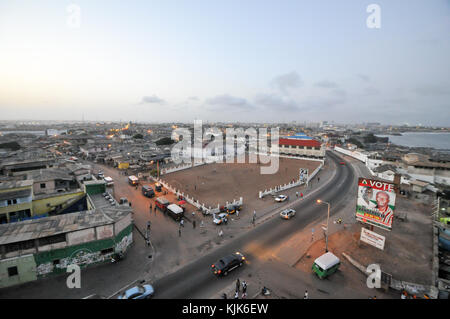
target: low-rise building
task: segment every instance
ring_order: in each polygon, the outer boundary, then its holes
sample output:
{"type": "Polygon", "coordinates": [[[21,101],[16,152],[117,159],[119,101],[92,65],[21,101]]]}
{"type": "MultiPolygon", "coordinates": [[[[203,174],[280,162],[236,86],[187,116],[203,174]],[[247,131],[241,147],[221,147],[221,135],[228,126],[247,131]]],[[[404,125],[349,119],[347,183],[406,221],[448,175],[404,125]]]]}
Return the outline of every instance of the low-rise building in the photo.
{"type": "Polygon", "coordinates": [[[281,154],[293,156],[319,158],[322,159],[325,157],[325,145],[314,139],[308,136],[301,134],[296,134],[298,135],[284,137],[279,139],[279,154],[281,154]]]}
{"type": "Polygon", "coordinates": [[[33,214],[32,200],[33,198],[33,182],[29,180],[25,180],[23,181],[9,181],[0,183],[0,224],[8,223],[30,218],[33,214]]]}

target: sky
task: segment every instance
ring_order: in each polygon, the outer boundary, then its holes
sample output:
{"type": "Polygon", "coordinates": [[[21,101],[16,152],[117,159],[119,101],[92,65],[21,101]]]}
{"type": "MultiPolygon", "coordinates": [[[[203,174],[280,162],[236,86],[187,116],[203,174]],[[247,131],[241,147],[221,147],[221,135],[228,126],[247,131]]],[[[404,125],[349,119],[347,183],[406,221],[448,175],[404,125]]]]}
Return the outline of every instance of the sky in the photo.
{"type": "Polygon", "coordinates": [[[380,122],[384,124],[417,124],[450,127],[450,0],[327,1],[253,0],[149,0],[145,1],[93,0],[42,0],[38,1],[0,0],[0,108],[2,120],[69,120],[161,122],[192,122],[195,118],[207,121],[273,122],[312,122],[325,121],[343,123],[380,122]],[[366,10],[370,4],[377,4],[379,9],[379,28],[368,28],[367,20],[375,12],[366,10]]]}

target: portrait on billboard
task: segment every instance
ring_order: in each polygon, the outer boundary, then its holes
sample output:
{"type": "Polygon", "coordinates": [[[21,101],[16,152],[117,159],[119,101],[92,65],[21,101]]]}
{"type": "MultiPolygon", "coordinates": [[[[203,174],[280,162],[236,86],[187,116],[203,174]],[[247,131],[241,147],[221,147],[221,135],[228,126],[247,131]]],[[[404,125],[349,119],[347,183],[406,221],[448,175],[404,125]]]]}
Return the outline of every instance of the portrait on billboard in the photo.
{"type": "Polygon", "coordinates": [[[392,223],[394,215],[395,203],[396,195],[394,189],[394,184],[387,182],[373,180],[362,178],[360,178],[358,185],[358,193],[356,213],[356,217],[359,221],[389,230],[392,228],[392,223]]]}

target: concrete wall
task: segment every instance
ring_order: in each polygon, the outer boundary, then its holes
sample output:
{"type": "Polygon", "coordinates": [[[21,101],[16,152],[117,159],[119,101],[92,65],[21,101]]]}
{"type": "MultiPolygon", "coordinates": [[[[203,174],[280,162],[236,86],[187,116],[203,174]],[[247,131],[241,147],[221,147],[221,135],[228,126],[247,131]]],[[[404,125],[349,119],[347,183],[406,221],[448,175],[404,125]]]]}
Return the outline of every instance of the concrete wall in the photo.
{"type": "Polygon", "coordinates": [[[37,279],[36,272],[36,263],[32,254],[28,255],[0,260],[0,288],[10,286],[27,282],[32,281],[37,279]],[[13,276],[9,276],[8,271],[9,267],[17,267],[18,274],[13,276]]]}

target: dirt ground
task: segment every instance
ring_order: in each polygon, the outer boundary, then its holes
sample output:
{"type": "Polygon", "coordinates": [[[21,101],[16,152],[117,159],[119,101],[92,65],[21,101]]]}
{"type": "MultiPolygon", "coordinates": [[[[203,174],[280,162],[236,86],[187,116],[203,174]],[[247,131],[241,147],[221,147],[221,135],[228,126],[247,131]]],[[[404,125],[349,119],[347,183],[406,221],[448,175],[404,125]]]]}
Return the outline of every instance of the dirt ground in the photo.
{"type": "MultiPolygon", "coordinates": [[[[396,212],[407,212],[407,220],[394,219],[392,231],[387,231],[374,227],[374,231],[386,237],[385,248],[381,250],[359,241],[361,229],[361,224],[356,222],[347,225],[329,237],[329,250],[339,257],[343,262],[341,271],[351,273],[359,273],[358,280],[364,280],[364,275],[354,268],[340,253],[344,252],[364,266],[371,264],[379,264],[384,272],[391,274],[396,279],[426,285],[431,285],[432,253],[432,222],[430,216],[431,210],[430,206],[413,200],[398,196],[396,202],[396,212]]],[[[296,267],[308,272],[314,259],[324,253],[325,241],[321,239],[312,245],[296,267]]]]}
{"type": "Polygon", "coordinates": [[[226,202],[243,197],[244,202],[244,206],[250,201],[257,200],[259,192],[273,187],[291,182],[293,179],[298,180],[299,172],[299,168],[307,168],[311,174],[319,165],[319,162],[285,158],[279,158],[279,171],[275,174],[270,174],[262,175],[260,172],[260,166],[269,166],[266,164],[252,164],[248,163],[240,164],[217,163],[199,166],[189,169],[167,174],[160,177],[172,186],[200,201],[208,206],[215,207],[219,204],[222,205],[226,202]]]}

